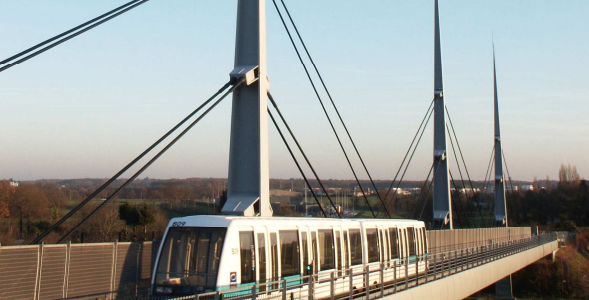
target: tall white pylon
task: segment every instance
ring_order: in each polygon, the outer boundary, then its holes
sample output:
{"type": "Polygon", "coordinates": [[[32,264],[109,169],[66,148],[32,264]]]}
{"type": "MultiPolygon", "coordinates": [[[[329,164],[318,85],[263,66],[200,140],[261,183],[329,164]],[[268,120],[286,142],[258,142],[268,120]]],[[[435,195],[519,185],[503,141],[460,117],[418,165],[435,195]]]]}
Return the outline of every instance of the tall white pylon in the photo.
{"type": "Polygon", "coordinates": [[[500,129],[499,112],[498,101],[497,84],[494,43],[493,42],[493,65],[494,87],[494,141],[495,149],[494,147],[495,157],[495,191],[494,195],[495,215],[495,222],[497,226],[501,226],[508,227],[507,213],[506,206],[505,186],[503,170],[502,151],[500,129]]]}
{"type": "Polygon", "coordinates": [[[272,216],[272,211],[269,200],[269,170],[268,147],[267,92],[269,88],[269,83],[267,79],[266,56],[266,33],[265,0],[238,0],[234,71],[231,72],[231,77],[238,79],[246,78],[247,82],[233,92],[228,184],[227,201],[222,210],[222,214],[228,214],[246,216],[272,216]]]}
{"type": "Polygon", "coordinates": [[[438,0],[435,0],[435,24],[434,47],[434,138],[433,161],[434,166],[433,193],[433,216],[434,226],[436,229],[443,228],[453,229],[453,218],[451,204],[449,178],[447,153],[446,148],[446,134],[445,103],[443,89],[442,62],[441,53],[441,44],[439,18],[438,4],[438,0]]]}

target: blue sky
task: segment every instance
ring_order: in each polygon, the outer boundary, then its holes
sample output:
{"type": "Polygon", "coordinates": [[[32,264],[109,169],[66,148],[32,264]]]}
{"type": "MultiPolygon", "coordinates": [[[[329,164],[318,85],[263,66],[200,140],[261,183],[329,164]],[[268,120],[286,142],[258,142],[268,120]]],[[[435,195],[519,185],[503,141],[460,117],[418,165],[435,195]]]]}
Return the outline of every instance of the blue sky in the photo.
{"type": "MultiPolygon", "coordinates": [[[[0,74],[0,177],[17,179],[110,177],[226,82],[233,65],[236,1],[153,0],[48,52],[0,74]]],[[[495,39],[504,152],[513,178],[530,180],[535,176],[556,178],[560,163],[576,165],[582,177],[589,175],[589,31],[585,20],[589,10],[588,0],[554,1],[490,1],[440,1],[445,97],[472,178],[483,179],[493,142],[492,61],[491,34],[495,39]]],[[[291,0],[286,2],[374,178],[392,179],[433,95],[433,1],[334,1],[291,0]]],[[[271,1],[267,0],[268,68],[272,92],[322,178],[353,178],[278,18],[271,1]]],[[[0,0],[1,58],[5,58],[126,2],[124,1],[18,1],[0,0]]],[[[231,101],[225,101],[143,175],[154,178],[227,177],[231,101]]],[[[300,177],[274,127],[270,127],[270,165],[272,178],[300,177]]],[[[406,178],[423,180],[431,165],[432,136],[430,124],[406,178]]],[[[360,170],[357,158],[353,164],[360,170]]]]}

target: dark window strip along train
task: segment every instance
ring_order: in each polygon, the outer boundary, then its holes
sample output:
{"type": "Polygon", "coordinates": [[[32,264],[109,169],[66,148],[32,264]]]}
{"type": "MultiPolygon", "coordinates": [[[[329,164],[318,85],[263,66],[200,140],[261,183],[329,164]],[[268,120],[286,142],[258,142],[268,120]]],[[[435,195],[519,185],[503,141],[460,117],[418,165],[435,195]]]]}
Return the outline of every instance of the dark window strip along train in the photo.
{"type": "MultiPolygon", "coordinates": [[[[336,284],[336,294],[349,292],[349,286],[343,283],[349,272],[358,276],[366,270],[377,272],[384,266],[384,278],[402,279],[406,276],[414,276],[416,260],[421,259],[427,254],[428,248],[424,222],[411,220],[340,219],[261,217],[204,216],[190,216],[171,220],[159,250],[152,278],[152,291],[154,295],[179,296],[219,291],[227,297],[249,286],[257,285],[258,292],[270,292],[279,288],[277,280],[286,280],[292,289],[303,289],[304,275],[316,275],[315,287],[321,289],[323,284],[328,287],[326,297],[330,294],[329,286],[332,274],[336,274],[337,280],[342,280],[342,284],[336,284]],[[393,265],[398,266],[409,263],[409,273],[394,271],[393,265]]],[[[363,289],[365,282],[354,278],[354,289],[363,289]]],[[[369,276],[371,285],[380,283],[380,276],[369,276]]],[[[417,271],[421,273],[427,266],[421,262],[417,271]]]]}

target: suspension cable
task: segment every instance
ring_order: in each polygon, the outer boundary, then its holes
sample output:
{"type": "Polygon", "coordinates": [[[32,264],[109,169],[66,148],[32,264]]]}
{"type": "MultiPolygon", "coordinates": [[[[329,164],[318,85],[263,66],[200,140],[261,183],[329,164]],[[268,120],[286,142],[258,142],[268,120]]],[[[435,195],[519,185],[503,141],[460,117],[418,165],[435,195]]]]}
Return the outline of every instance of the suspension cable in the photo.
{"type": "MultiPolygon", "coordinates": [[[[285,0],[280,0],[296,33],[317,75],[342,125],[363,167],[381,203],[385,210],[385,212],[390,219],[391,216],[383,200],[378,192],[378,190],[366,165],[343,119],[328,89],[319,70],[314,61],[293,19],[284,1],[285,0]]],[[[379,208],[376,217],[378,217],[379,208]]],[[[276,5],[275,0],[273,0],[275,5],[276,5]]]]}
{"type": "MultiPolygon", "coordinates": [[[[491,156],[488,165],[488,169],[487,169],[485,178],[483,182],[483,184],[480,195],[481,201],[479,208],[479,210],[482,210],[482,202],[484,202],[484,204],[487,204],[486,198],[487,190],[487,179],[490,175],[491,167],[493,163],[494,151],[494,146],[492,147],[491,156]]],[[[492,215],[491,222],[493,222],[494,218],[492,215]]],[[[487,208],[487,212],[488,214],[488,210],[487,208]]]]}
{"type": "MultiPolygon", "coordinates": [[[[397,193],[406,173],[418,146],[422,138],[426,128],[429,123],[429,121],[434,111],[433,109],[432,109],[426,121],[425,125],[422,130],[417,141],[417,143],[413,149],[413,150],[406,165],[404,170],[393,194],[387,205],[391,206],[392,204],[393,208],[395,204],[394,200],[397,193]]],[[[393,185],[391,184],[386,194],[385,199],[386,199],[388,195],[391,190],[393,185]]]]}
{"type": "Polygon", "coordinates": [[[311,186],[300,165],[293,152],[292,151],[290,146],[284,136],[281,129],[279,127],[271,112],[268,107],[268,113],[280,136],[288,150],[298,169],[300,173],[307,185],[312,194],[312,195],[319,207],[323,215],[323,216],[327,218],[327,216],[323,208],[311,186]]]}
{"type": "MultiPolygon", "coordinates": [[[[432,100],[429,107],[424,116],[415,134],[407,151],[406,152],[401,164],[398,169],[395,175],[393,180],[390,185],[384,198],[385,202],[401,170],[403,166],[404,165],[409,153],[410,152],[417,137],[427,117],[434,102],[434,100],[432,100]]],[[[378,213],[381,211],[377,211],[377,215],[378,217],[378,213]]],[[[394,199],[394,194],[393,197],[394,199]]]]}
{"type": "Polygon", "coordinates": [[[0,64],[7,64],[0,68],[0,72],[26,61],[71,39],[85,32],[110,20],[132,9],[145,3],[150,0],[143,0],[139,1],[132,1],[107,13],[56,36],[41,43],[0,62],[0,64]],[[13,63],[7,63],[10,61],[34,50],[42,46],[68,34],[89,24],[101,18],[102,20],[53,43],[22,58],[13,63]],[[102,19],[105,16],[109,17],[102,19]],[[117,11],[117,13],[111,14],[117,11]]]}
{"type": "MultiPolygon", "coordinates": [[[[460,175],[460,179],[462,184],[462,186],[465,192],[465,196],[468,202],[468,204],[467,208],[469,209],[471,214],[472,214],[472,210],[470,206],[472,202],[467,193],[466,188],[467,188],[462,174],[460,165],[458,160],[456,151],[455,149],[453,140],[449,129],[448,124],[446,124],[447,131],[450,138],[449,138],[457,166],[460,175]]],[[[473,215],[472,217],[473,221],[472,219],[474,225],[476,223],[473,215]]],[[[474,189],[473,191],[473,197],[474,195],[474,189]]],[[[481,215],[481,221],[482,219],[482,213],[481,215]]]]}
{"type": "MultiPolygon", "coordinates": [[[[429,195],[434,182],[435,177],[439,169],[439,165],[441,162],[441,160],[438,160],[438,161],[435,168],[436,170],[433,175],[432,178],[432,179],[428,187],[428,190],[426,194],[425,201],[422,207],[421,214],[420,212],[419,220],[421,220],[423,213],[427,204],[429,200],[429,195]]],[[[432,166],[433,168],[433,164],[432,162],[432,166]]]]}
{"type": "Polygon", "coordinates": [[[267,94],[270,101],[273,106],[276,110],[286,127],[294,141],[314,175],[320,186],[326,195],[331,205],[336,212],[339,218],[341,218],[341,216],[324,186],[316,172],[305,153],[299,143],[287,122],[282,114],[270,92],[267,93],[267,94]]]}
{"type": "MultiPolygon", "coordinates": [[[[368,200],[356,173],[347,154],[339,136],[329,115],[319,93],[303,60],[290,32],[278,7],[275,0],[273,0],[274,5],[278,13],[291,42],[298,57],[300,62],[302,65],[308,78],[317,97],[334,134],[350,168],[357,183],[362,193],[364,199],[373,216],[373,217],[377,218],[368,200]]],[[[377,191],[376,191],[378,196],[378,189],[377,191]]]]}
{"type": "Polygon", "coordinates": [[[37,244],[52,231],[63,223],[106,188],[117,179],[125,172],[152,150],[198,112],[220,94],[233,84],[231,80],[224,85],[214,94],[202,104],[181,121],[166,133],[123,168],[85,199],[77,205],[58,221],[47,229],[31,242],[31,244],[37,244]]]}
{"type": "Polygon", "coordinates": [[[64,36],[77,30],[92,23],[105,17],[134,3],[135,3],[141,0],[133,0],[108,12],[97,17],[93,19],[64,32],[42,42],[21,52],[1,61],[0,60],[0,64],[4,64],[36,49],[44,45],[64,36]]]}
{"type": "Polygon", "coordinates": [[[465,162],[465,160],[462,152],[461,149],[458,138],[457,137],[454,128],[447,106],[445,106],[446,114],[448,117],[448,118],[454,137],[456,141],[460,156],[464,166],[468,179],[470,183],[471,188],[473,189],[473,193],[474,193],[474,189],[472,181],[468,170],[467,165],[465,162]]]}
{"type": "Polygon", "coordinates": [[[513,184],[511,180],[511,178],[506,160],[506,158],[503,149],[501,150],[503,159],[506,169],[509,181],[511,187],[511,191],[512,197],[515,207],[517,210],[516,215],[520,215],[521,210],[519,206],[519,204],[515,197],[515,193],[513,184]]]}
{"type": "MultiPolygon", "coordinates": [[[[428,183],[429,179],[434,167],[434,163],[432,163],[431,167],[425,180],[416,199],[417,199],[416,204],[420,204],[419,203],[421,199],[421,195],[422,195],[427,183],[428,183]]],[[[416,205],[411,216],[414,217],[416,217],[417,207],[418,209],[419,205],[416,205]]]]}
{"type": "Polygon", "coordinates": [[[214,108],[224,99],[242,84],[245,80],[241,80],[236,83],[196,119],[179,134],[140,169],[122,185],[118,188],[104,201],[85,217],[75,226],[66,233],[58,242],[59,243],[64,241],[75,231],[86,222],[112,199],[123,189],[132,182],[149,167],[181,138],[191,129],[214,108]]]}
{"type": "Polygon", "coordinates": [[[471,228],[470,223],[468,220],[468,215],[461,202],[460,198],[460,194],[455,181],[450,170],[449,171],[450,177],[452,182],[454,186],[456,197],[457,198],[456,201],[458,202],[461,211],[465,217],[466,222],[468,227],[471,228]]]}

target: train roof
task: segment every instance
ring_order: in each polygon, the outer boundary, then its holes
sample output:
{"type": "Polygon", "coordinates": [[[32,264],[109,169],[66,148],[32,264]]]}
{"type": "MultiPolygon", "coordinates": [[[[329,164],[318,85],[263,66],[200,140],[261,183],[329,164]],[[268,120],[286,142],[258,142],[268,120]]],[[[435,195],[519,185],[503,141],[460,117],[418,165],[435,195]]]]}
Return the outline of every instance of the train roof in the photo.
{"type": "Polygon", "coordinates": [[[328,218],[306,217],[249,217],[225,215],[194,215],[185,217],[173,218],[170,222],[170,226],[175,222],[187,222],[182,226],[198,226],[221,227],[227,227],[232,223],[236,221],[241,224],[244,221],[253,221],[253,223],[261,223],[271,221],[279,221],[291,224],[296,223],[304,224],[310,222],[314,224],[325,223],[327,222],[332,223],[361,222],[371,223],[388,222],[394,222],[400,224],[408,224],[423,223],[417,220],[403,219],[344,219],[328,218]]]}

